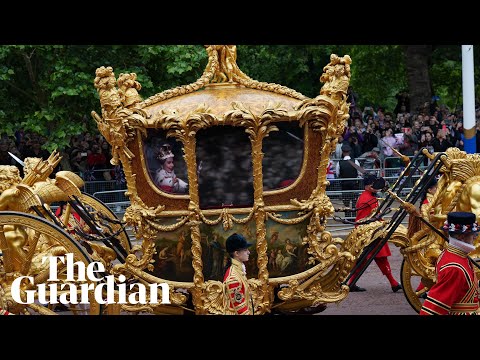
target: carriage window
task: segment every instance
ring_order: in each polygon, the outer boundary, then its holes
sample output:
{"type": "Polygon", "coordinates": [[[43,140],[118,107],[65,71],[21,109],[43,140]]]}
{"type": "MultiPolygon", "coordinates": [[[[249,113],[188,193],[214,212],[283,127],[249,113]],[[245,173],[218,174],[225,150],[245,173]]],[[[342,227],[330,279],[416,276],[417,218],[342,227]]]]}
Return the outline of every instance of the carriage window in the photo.
{"type": "Polygon", "coordinates": [[[226,207],[248,207],[253,206],[253,176],[250,139],[243,128],[228,126],[218,126],[202,130],[197,133],[197,169],[199,188],[200,208],[204,209],[226,207]]]}
{"type": "Polygon", "coordinates": [[[158,188],[165,192],[172,193],[184,194],[188,193],[187,168],[183,156],[182,144],[174,139],[167,139],[164,131],[149,129],[147,138],[144,145],[144,152],[149,174],[152,180],[158,188]]]}
{"type": "Polygon", "coordinates": [[[262,164],[263,170],[263,178],[264,190],[271,190],[281,188],[289,185],[294,182],[300,173],[303,160],[304,140],[304,130],[299,126],[298,122],[280,122],[275,124],[279,130],[270,132],[268,137],[263,140],[262,148],[264,155],[262,164]]]}

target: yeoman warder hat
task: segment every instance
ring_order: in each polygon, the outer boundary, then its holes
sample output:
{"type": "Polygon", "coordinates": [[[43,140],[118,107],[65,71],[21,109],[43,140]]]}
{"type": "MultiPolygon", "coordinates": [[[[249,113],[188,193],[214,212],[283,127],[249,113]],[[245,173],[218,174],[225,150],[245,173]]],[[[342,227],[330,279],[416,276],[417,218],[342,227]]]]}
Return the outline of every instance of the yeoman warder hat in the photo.
{"type": "Polygon", "coordinates": [[[245,249],[251,246],[253,244],[248,242],[247,242],[245,238],[241,235],[236,233],[234,233],[227,238],[226,243],[226,249],[228,253],[231,253],[235,251],[245,249]]]}
{"type": "Polygon", "coordinates": [[[476,221],[476,215],[470,212],[452,212],[447,215],[447,219],[443,226],[443,230],[447,231],[451,234],[466,234],[475,233],[480,231],[480,229],[476,221]]]}

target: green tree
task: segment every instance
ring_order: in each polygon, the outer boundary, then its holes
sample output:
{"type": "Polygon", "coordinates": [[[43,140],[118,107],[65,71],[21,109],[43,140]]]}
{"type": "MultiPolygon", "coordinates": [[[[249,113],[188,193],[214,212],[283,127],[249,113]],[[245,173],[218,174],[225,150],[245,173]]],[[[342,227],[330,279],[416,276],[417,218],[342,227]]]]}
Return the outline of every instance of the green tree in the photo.
{"type": "Polygon", "coordinates": [[[185,82],[190,82],[199,77],[206,63],[206,54],[201,46],[133,46],[117,45],[109,46],[77,45],[17,45],[15,46],[0,46],[0,110],[1,132],[11,135],[19,128],[37,133],[46,137],[48,141],[45,147],[49,150],[65,148],[68,144],[70,137],[83,131],[96,131],[96,126],[89,114],[93,109],[99,111],[98,95],[93,85],[96,67],[104,66],[112,66],[117,76],[122,72],[136,72],[142,87],[141,95],[145,98],[165,89],[176,86],[185,82]]]}

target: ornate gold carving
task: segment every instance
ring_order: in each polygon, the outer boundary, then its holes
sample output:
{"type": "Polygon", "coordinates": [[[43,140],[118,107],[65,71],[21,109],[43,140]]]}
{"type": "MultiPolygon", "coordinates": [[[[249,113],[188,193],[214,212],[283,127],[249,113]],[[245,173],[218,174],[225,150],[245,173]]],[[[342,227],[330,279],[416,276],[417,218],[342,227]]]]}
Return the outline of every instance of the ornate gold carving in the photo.
{"type": "Polygon", "coordinates": [[[131,162],[133,155],[126,145],[133,140],[137,128],[144,136],[146,135],[145,124],[146,113],[142,110],[137,108],[123,108],[122,97],[124,98],[124,102],[130,106],[134,105],[140,99],[136,91],[142,87],[136,80],[136,74],[124,74],[120,82],[122,86],[121,92],[115,87],[116,81],[112,67],[101,67],[96,70],[96,76],[94,83],[99,95],[102,108],[102,119],[96,112],[92,111],[92,116],[97,123],[99,130],[112,147],[112,156],[111,163],[115,165],[119,164],[119,158],[124,155],[131,162]]]}
{"type": "Polygon", "coordinates": [[[298,224],[302,222],[311,216],[312,212],[310,211],[311,212],[307,212],[307,213],[295,218],[282,218],[281,215],[275,213],[267,212],[266,211],[266,216],[270,219],[271,219],[278,223],[286,225],[291,225],[298,224]]]}
{"type": "Polygon", "coordinates": [[[102,115],[104,119],[110,119],[115,118],[116,112],[122,105],[121,98],[116,87],[116,81],[114,73],[112,67],[106,67],[102,66],[96,70],[96,77],[94,80],[94,85],[98,92],[102,109],[102,115]]]}
{"type": "Polygon", "coordinates": [[[223,229],[227,230],[232,229],[233,223],[240,224],[245,224],[251,220],[254,214],[253,207],[249,213],[246,217],[240,219],[236,217],[235,218],[227,208],[223,208],[218,218],[214,220],[210,220],[206,218],[203,212],[200,212],[200,218],[205,224],[213,226],[217,224],[222,220],[223,229]]]}
{"type": "Polygon", "coordinates": [[[142,86],[137,80],[137,75],[134,73],[121,73],[118,78],[117,82],[119,89],[119,93],[121,101],[124,107],[129,108],[142,101],[142,99],[137,91],[141,90],[142,86]]]}
{"type": "Polygon", "coordinates": [[[55,168],[62,159],[57,151],[53,151],[48,159],[44,160],[37,158],[26,158],[24,170],[25,174],[22,183],[28,186],[32,186],[36,182],[42,181],[46,181],[55,168]]]}
{"type": "Polygon", "coordinates": [[[233,76],[235,75],[242,74],[236,63],[237,55],[236,45],[210,45],[210,51],[216,51],[219,62],[219,68],[215,72],[214,79],[213,77],[212,82],[216,83],[229,82],[233,82],[233,76]]]}
{"type": "Polygon", "coordinates": [[[203,308],[206,313],[212,314],[223,315],[225,312],[225,307],[224,286],[222,282],[216,281],[206,281],[202,286],[201,297],[203,308]]]}
{"type": "Polygon", "coordinates": [[[345,98],[348,88],[351,74],[350,65],[352,62],[350,56],[346,55],[344,57],[340,57],[335,54],[331,54],[330,59],[330,63],[323,68],[324,72],[320,78],[320,81],[325,83],[320,92],[321,95],[326,95],[340,103],[345,98]]]}
{"type": "Polygon", "coordinates": [[[20,172],[18,168],[16,166],[10,165],[0,165],[0,193],[21,182],[20,172]]]}

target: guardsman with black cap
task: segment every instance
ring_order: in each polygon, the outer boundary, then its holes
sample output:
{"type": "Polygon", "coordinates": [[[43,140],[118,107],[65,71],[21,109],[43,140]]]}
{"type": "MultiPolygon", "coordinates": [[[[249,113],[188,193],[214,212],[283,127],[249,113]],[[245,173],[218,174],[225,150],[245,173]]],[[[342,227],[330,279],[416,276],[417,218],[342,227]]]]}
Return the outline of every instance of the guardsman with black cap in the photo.
{"type": "MultiPolygon", "coordinates": [[[[356,204],[357,214],[355,220],[356,222],[366,218],[374,213],[374,212],[378,206],[378,200],[376,195],[382,188],[386,184],[383,178],[368,173],[364,175],[363,181],[364,185],[364,190],[358,199],[356,204]]],[[[399,283],[393,276],[390,264],[387,258],[391,253],[389,246],[387,241],[375,256],[374,260],[381,271],[387,278],[391,286],[392,291],[396,292],[402,289],[402,287],[399,283]]],[[[358,268],[349,281],[350,291],[355,292],[364,291],[367,290],[356,285],[350,285],[358,275],[360,268],[358,268]]],[[[370,253],[365,261],[371,257],[370,253]]]]}
{"type": "Polygon", "coordinates": [[[244,262],[248,261],[250,252],[248,248],[253,244],[248,242],[241,234],[234,233],[227,238],[226,243],[226,249],[229,257],[223,282],[224,286],[226,305],[225,314],[230,315],[254,315],[254,311],[253,302],[246,276],[246,270],[244,262]]]}
{"type": "Polygon", "coordinates": [[[436,269],[437,280],[428,293],[428,295],[420,311],[419,315],[477,315],[479,308],[479,284],[472,264],[469,259],[468,254],[475,249],[474,242],[480,229],[477,223],[475,214],[470,212],[452,212],[447,215],[447,219],[442,228],[444,231],[448,231],[449,237],[448,244],[442,252],[437,260],[436,269]]]}

